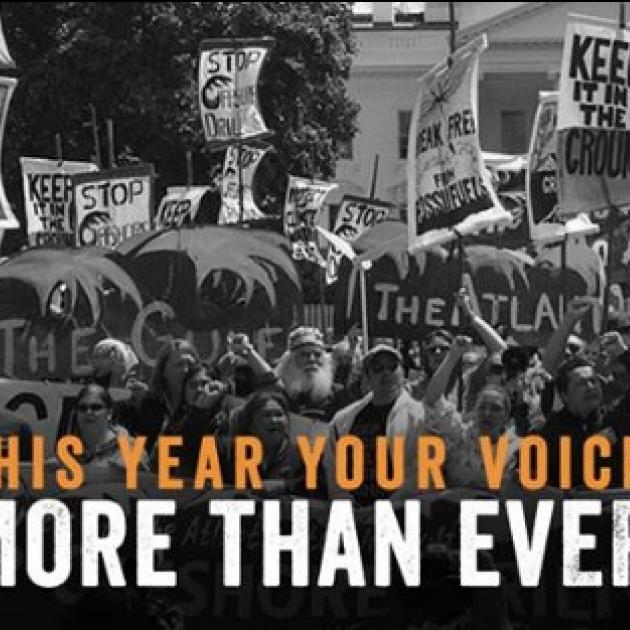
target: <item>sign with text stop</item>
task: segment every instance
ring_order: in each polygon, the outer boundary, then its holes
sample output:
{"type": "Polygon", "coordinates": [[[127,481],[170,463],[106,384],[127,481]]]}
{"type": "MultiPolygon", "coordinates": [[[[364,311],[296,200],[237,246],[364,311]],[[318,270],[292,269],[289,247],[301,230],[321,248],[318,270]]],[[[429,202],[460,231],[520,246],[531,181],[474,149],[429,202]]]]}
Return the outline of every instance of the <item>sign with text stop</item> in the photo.
{"type": "Polygon", "coordinates": [[[118,168],[91,174],[81,174],[73,177],[76,212],[76,237],[78,246],[93,245],[113,248],[128,238],[151,229],[152,188],[153,182],[153,164],[118,168]]]}

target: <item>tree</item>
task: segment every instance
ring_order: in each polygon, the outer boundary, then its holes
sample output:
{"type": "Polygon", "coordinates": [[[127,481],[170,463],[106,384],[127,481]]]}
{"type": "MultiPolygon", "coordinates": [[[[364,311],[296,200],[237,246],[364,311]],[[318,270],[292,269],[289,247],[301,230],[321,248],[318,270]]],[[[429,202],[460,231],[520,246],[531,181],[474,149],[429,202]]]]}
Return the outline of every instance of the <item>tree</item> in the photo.
{"type": "MultiPolygon", "coordinates": [[[[211,169],[222,161],[222,155],[211,155],[203,137],[198,103],[197,71],[199,43],[205,38],[271,35],[277,40],[261,76],[260,100],[267,126],[274,131],[275,156],[262,167],[263,183],[256,188],[262,207],[270,213],[281,213],[287,173],[328,178],[334,175],[338,142],[354,137],[358,107],[347,95],[345,83],[355,48],[352,40],[350,3],[328,2],[294,3],[277,2],[245,3],[86,3],[69,2],[63,3],[4,3],[3,17],[6,42],[21,72],[9,113],[4,146],[5,186],[18,216],[23,218],[19,156],[54,156],[54,133],[62,133],[65,159],[89,159],[93,154],[92,135],[88,123],[93,105],[99,121],[114,119],[119,162],[134,160],[153,162],[159,175],[157,199],[168,184],[181,184],[185,179],[185,151],[195,152],[195,177],[198,182],[209,181],[211,169]]],[[[5,239],[13,248],[19,241],[8,232],[5,239]]]]}

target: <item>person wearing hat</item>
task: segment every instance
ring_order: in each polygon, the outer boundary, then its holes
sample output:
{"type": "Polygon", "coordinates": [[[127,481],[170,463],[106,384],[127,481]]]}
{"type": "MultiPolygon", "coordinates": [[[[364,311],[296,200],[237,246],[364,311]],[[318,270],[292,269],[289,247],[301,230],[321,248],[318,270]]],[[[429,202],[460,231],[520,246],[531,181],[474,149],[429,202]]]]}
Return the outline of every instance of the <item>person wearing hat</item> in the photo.
{"type": "Polygon", "coordinates": [[[287,349],[281,358],[276,369],[276,374],[289,400],[291,411],[316,420],[329,421],[335,411],[347,403],[347,395],[343,388],[334,382],[334,371],[332,357],[326,350],[322,333],[317,328],[302,326],[292,331],[289,336],[287,349]]]}
{"type": "Polygon", "coordinates": [[[425,416],[425,408],[422,402],[413,398],[405,387],[402,355],[398,350],[385,344],[378,344],[363,356],[363,370],[368,393],[362,399],[347,406],[336,413],[331,423],[323,462],[329,497],[351,499],[358,506],[370,505],[375,500],[391,496],[376,485],[376,438],[385,436],[389,438],[401,435],[405,437],[405,486],[401,491],[412,490],[416,477],[416,452],[417,436],[428,432],[431,423],[431,433],[439,432],[442,418],[435,418],[430,422],[425,416]],[[336,482],[336,472],[335,455],[337,442],[345,435],[357,436],[363,444],[364,480],[360,487],[351,492],[339,488],[336,482]]]}

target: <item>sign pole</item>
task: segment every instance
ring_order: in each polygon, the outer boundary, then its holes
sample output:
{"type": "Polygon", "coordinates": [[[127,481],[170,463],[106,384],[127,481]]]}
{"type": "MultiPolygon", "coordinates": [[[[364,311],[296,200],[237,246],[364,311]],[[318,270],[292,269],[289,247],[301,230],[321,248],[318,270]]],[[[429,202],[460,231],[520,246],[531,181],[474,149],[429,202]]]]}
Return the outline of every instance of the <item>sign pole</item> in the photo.
{"type": "Polygon", "coordinates": [[[114,128],[113,121],[110,117],[106,121],[108,144],[109,165],[112,169],[116,168],[115,152],[114,137],[114,128]]]}
{"type": "Polygon", "coordinates": [[[193,166],[193,156],[192,151],[188,150],[186,152],[186,158],[187,186],[191,187],[194,181],[193,166]]]}

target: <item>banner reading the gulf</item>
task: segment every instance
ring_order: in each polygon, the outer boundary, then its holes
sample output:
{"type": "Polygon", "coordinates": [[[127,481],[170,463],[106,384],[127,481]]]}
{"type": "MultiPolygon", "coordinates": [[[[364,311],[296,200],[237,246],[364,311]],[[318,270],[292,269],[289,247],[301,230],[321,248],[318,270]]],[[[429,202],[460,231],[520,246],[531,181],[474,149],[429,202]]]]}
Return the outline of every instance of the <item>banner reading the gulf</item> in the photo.
{"type": "Polygon", "coordinates": [[[527,174],[526,178],[528,211],[528,217],[532,239],[544,233],[546,227],[551,223],[558,224],[557,165],[557,136],[558,92],[540,92],[538,106],[533,127],[527,164],[527,174]]]}
{"type": "Polygon", "coordinates": [[[172,186],[167,188],[167,192],[161,201],[155,217],[155,225],[156,229],[172,227],[180,227],[185,224],[194,223],[204,194],[211,189],[207,186],[172,186]]]}
{"type": "Polygon", "coordinates": [[[421,78],[419,91],[412,115],[408,151],[408,225],[410,245],[419,235],[431,230],[454,227],[472,214],[500,207],[484,165],[480,149],[477,118],[477,82],[479,55],[488,46],[485,34],[452,54],[452,66],[445,61],[432,69],[421,78]]]}
{"type": "Polygon", "coordinates": [[[97,171],[99,167],[89,162],[80,162],[62,161],[40,158],[20,157],[23,180],[24,202],[28,238],[31,246],[74,246],[75,238],[72,213],[74,192],[72,175],[97,171]]]}
{"type": "MultiPolygon", "coordinates": [[[[2,143],[7,115],[11,98],[18,80],[8,77],[0,77],[0,157],[2,154],[2,143]]],[[[0,172],[0,229],[12,229],[19,228],[19,223],[16,218],[7,199],[1,174],[0,172]]]]}
{"type": "MultiPolygon", "coordinates": [[[[390,215],[394,207],[392,203],[349,195],[344,195],[341,201],[333,232],[336,235],[350,243],[354,241],[374,226],[386,220],[390,215]]],[[[327,284],[332,284],[337,280],[339,264],[343,255],[332,243],[328,252],[326,276],[327,284]]]]}
{"type": "Polygon", "coordinates": [[[260,71],[273,41],[272,37],[258,39],[226,39],[204,40],[201,46],[199,68],[199,90],[200,108],[205,137],[208,142],[233,142],[237,139],[250,139],[268,133],[258,103],[257,85],[260,71]]]}
{"type": "Polygon", "coordinates": [[[114,247],[134,235],[150,231],[151,227],[152,190],[154,172],[151,164],[113,169],[92,174],[79,174],[73,176],[75,204],[76,208],[76,231],[78,246],[93,245],[105,247],[114,247]]]}
{"type": "Polygon", "coordinates": [[[243,207],[241,213],[239,194],[239,147],[230,144],[226,152],[222,180],[222,204],[218,224],[230,224],[263,218],[265,216],[256,205],[253,196],[253,180],[257,167],[269,148],[258,148],[241,145],[240,149],[241,177],[243,207]]]}
{"type": "Polygon", "coordinates": [[[628,97],[630,58],[627,53],[630,43],[630,32],[619,29],[615,23],[597,19],[597,22],[571,21],[566,27],[561,73],[558,112],[559,150],[558,170],[559,174],[559,203],[561,215],[572,215],[582,212],[606,211],[614,203],[625,215],[630,209],[630,116],[628,112],[628,97]]]}
{"type": "Polygon", "coordinates": [[[284,232],[291,244],[293,260],[307,260],[325,266],[326,262],[323,258],[317,244],[316,224],[326,196],[339,185],[334,182],[327,182],[291,176],[290,175],[286,193],[284,215],[284,232]]]}

